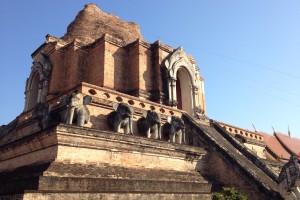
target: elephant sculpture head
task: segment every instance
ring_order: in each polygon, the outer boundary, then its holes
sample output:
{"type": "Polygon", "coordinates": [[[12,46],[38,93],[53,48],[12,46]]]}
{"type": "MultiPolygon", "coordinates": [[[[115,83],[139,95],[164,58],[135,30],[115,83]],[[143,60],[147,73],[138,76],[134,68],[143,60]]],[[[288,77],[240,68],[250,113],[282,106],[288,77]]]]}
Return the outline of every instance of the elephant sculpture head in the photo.
{"type": "Polygon", "coordinates": [[[160,116],[157,112],[150,110],[142,112],[143,116],[143,117],[139,119],[137,123],[139,131],[140,132],[146,135],[147,138],[151,138],[151,132],[152,134],[154,139],[161,139],[161,120],[160,116]]]}
{"type": "Polygon", "coordinates": [[[184,123],[182,119],[176,116],[170,116],[167,118],[167,122],[164,126],[164,134],[169,136],[169,138],[170,142],[177,143],[182,144],[180,143],[185,143],[185,130],[184,123]]]}
{"type": "Polygon", "coordinates": [[[114,103],[113,106],[114,111],[109,114],[107,119],[108,121],[109,126],[116,132],[120,132],[121,127],[123,130],[124,128],[124,133],[127,134],[133,134],[132,129],[132,120],[134,112],[133,108],[128,105],[129,104],[123,103],[114,103]]]}
{"type": "Polygon", "coordinates": [[[65,95],[61,97],[60,102],[61,105],[66,105],[67,109],[64,115],[64,120],[63,120],[66,124],[70,124],[75,123],[79,126],[83,126],[85,124],[89,122],[90,117],[90,113],[86,105],[90,104],[92,100],[92,97],[88,95],[84,96],[79,92],[76,90],[69,96],[65,95]]]}

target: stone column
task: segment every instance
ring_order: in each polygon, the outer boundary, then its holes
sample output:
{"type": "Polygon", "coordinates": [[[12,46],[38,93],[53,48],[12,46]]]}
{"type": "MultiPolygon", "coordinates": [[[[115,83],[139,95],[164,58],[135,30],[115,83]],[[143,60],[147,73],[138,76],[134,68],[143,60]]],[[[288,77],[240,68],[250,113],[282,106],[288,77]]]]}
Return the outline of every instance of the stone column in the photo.
{"type": "Polygon", "coordinates": [[[169,77],[168,81],[169,79],[169,105],[175,108],[177,108],[177,99],[176,84],[176,79],[173,77],[169,77]]]}
{"type": "Polygon", "coordinates": [[[194,87],[191,83],[190,87],[191,87],[192,96],[191,100],[192,112],[193,116],[196,116],[196,109],[198,105],[199,104],[197,100],[198,93],[198,89],[195,85],[194,87]]]}

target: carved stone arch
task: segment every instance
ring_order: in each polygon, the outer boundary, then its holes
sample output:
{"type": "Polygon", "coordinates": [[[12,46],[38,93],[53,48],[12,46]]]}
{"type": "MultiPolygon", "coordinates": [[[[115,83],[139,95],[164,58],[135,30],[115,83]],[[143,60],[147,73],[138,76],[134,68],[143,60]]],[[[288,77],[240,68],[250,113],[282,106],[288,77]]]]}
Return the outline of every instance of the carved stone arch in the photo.
{"type": "Polygon", "coordinates": [[[196,80],[195,76],[196,72],[195,66],[190,60],[188,57],[187,53],[184,50],[182,46],[181,46],[172,53],[170,57],[165,60],[165,65],[168,71],[168,75],[171,77],[176,79],[177,71],[179,68],[184,67],[189,73],[193,85],[195,85],[196,80]]]}
{"type": "Polygon", "coordinates": [[[31,72],[29,77],[26,82],[25,95],[25,106],[24,111],[27,111],[33,108],[38,104],[36,103],[44,102],[46,96],[48,92],[49,82],[51,74],[52,68],[50,61],[47,55],[46,55],[42,53],[38,53],[33,59],[33,64],[31,68],[31,72]]]}
{"type": "Polygon", "coordinates": [[[178,72],[180,71],[183,73],[185,72],[188,77],[187,80],[185,77],[184,81],[188,81],[180,84],[189,84],[188,88],[186,85],[185,89],[189,91],[185,91],[189,98],[188,100],[190,101],[189,106],[185,107],[186,108],[182,110],[184,110],[193,116],[195,116],[197,104],[196,106],[195,101],[196,95],[195,90],[196,92],[195,88],[197,88],[197,78],[196,76],[198,72],[196,70],[195,64],[192,63],[189,58],[187,54],[183,49],[183,47],[180,47],[174,51],[169,57],[167,57],[164,63],[167,70],[167,76],[168,88],[168,97],[169,105],[173,107],[177,108],[178,104],[178,98],[177,94],[178,88],[178,81],[183,81],[181,80],[177,80],[178,78],[178,72]]]}

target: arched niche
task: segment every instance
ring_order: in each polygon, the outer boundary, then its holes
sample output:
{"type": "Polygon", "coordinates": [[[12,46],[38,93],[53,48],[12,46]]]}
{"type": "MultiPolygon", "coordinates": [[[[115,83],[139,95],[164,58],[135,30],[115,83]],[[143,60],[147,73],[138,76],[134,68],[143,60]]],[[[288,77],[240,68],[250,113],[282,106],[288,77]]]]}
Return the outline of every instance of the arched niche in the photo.
{"type": "Polygon", "coordinates": [[[177,70],[176,89],[177,108],[180,109],[184,110],[188,113],[192,114],[194,105],[193,104],[193,94],[192,89],[191,78],[187,71],[184,67],[182,67],[177,70]]]}
{"type": "Polygon", "coordinates": [[[192,116],[196,116],[199,110],[201,110],[205,113],[204,91],[203,84],[203,80],[200,76],[199,71],[193,62],[192,63],[189,57],[183,49],[183,47],[179,47],[166,58],[164,62],[164,67],[165,65],[167,71],[165,79],[167,79],[168,97],[168,105],[185,111],[192,116]]]}
{"type": "Polygon", "coordinates": [[[35,107],[38,103],[46,101],[45,100],[45,98],[48,92],[49,81],[52,69],[50,61],[47,55],[46,55],[42,53],[38,53],[34,58],[33,64],[29,78],[28,78],[26,83],[25,98],[25,104],[24,111],[27,111],[35,107]]]}
{"type": "Polygon", "coordinates": [[[33,108],[37,103],[39,98],[39,87],[40,75],[38,71],[36,71],[33,76],[32,81],[31,79],[30,84],[29,89],[30,87],[28,94],[28,108],[29,110],[33,108]]]}

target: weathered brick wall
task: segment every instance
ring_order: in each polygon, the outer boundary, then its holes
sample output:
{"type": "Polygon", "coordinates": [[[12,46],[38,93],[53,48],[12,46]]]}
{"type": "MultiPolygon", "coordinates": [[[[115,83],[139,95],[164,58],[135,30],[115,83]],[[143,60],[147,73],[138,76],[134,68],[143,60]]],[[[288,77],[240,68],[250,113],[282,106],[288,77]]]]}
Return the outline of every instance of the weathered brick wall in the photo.
{"type": "Polygon", "coordinates": [[[224,185],[224,187],[233,187],[240,191],[248,197],[248,199],[253,200],[260,200],[267,199],[266,197],[261,194],[257,193],[244,179],[235,172],[233,168],[229,167],[219,156],[212,152],[207,155],[207,162],[204,167],[202,173],[210,177],[211,181],[216,181],[224,185]]]}
{"type": "Polygon", "coordinates": [[[85,79],[87,61],[86,63],[86,53],[73,45],[75,44],[70,44],[70,46],[64,51],[59,50],[55,50],[49,57],[52,65],[52,72],[50,80],[50,86],[48,92],[50,94],[57,93],[61,93],[73,88],[85,79]]]}
{"type": "Polygon", "coordinates": [[[105,45],[104,52],[104,77],[103,86],[113,89],[115,87],[114,82],[114,75],[118,69],[114,62],[113,55],[116,51],[117,49],[115,48],[107,42],[104,42],[104,47],[105,45]]]}
{"type": "Polygon", "coordinates": [[[160,56],[160,52],[156,45],[156,47],[152,50],[153,74],[153,91],[155,91],[156,92],[158,96],[153,99],[153,100],[157,102],[162,103],[162,99],[160,97],[160,93],[164,92],[160,89],[161,87],[161,66],[162,58],[160,56]]]}
{"type": "Polygon", "coordinates": [[[151,100],[162,103],[167,93],[166,81],[168,76],[162,74],[163,63],[165,58],[171,53],[173,49],[160,43],[151,44],[141,40],[135,42],[126,46],[123,46],[109,36],[104,36],[89,46],[81,46],[76,42],[69,44],[62,43],[54,46],[46,45],[44,49],[47,49],[52,65],[52,73],[49,93],[61,93],[69,90],[75,87],[82,82],[86,82],[98,86],[112,89],[145,99],[151,100]]]}
{"type": "Polygon", "coordinates": [[[153,79],[154,78],[152,59],[152,51],[146,47],[142,46],[144,45],[139,45],[139,58],[140,56],[139,63],[139,88],[140,90],[151,91],[153,88],[153,79]]]}
{"type": "Polygon", "coordinates": [[[104,86],[109,88],[118,90],[119,91],[124,91],[124,84],[126,80],[125,73],[123,73],[127,70],[128,64],[127,57],[127,53],[126,49],[117,46],[108,42],[105,42],[104,65],[104,86]]]}
{"type": "Polygon", "coordinates": [[[87,69],[86,82],[99,86],[103,86],[104,74],[104,44],[103,42],[99,44],[89,52],[87,63],[87,69]]]}
{"type": "MultiPolygon", "coordinates": [[[[128,94],[139,97],[143,99],[161,103],[166,103],[168,92],[168,76],[165,70],[164,61],[167,56],[174,51],[174,49],[159,42],[151,44],[141,40],[137,40],[133,43],[126,46],[119,43],[120,41],[110,36],[104,35],[92,44],[85,46],[80,46],[80,43],[76,41],[70,44],[62,43],[53,47],[47,52],[53,66],[51,81],[49,93],[60,93],[65,92],[74,88],[82,82],[86,82],[98,86],[113,89],[128,94]]],[[[199,96],[201,102],[204,102],[204,94],[199,96]]],[[[45,49],[51,47],[46,45],[45,49]]]]}
{"type": "Polygon", "coordinates": [[[67,80],[64,78],[66,75],[67,71],[64,66],[64,53],[62,52],[56,51],[50,55],[50,57],[52,68],[51,77],[48,92],[50,94],[57,93],[61,91],[62,90],[61,85],[66,85],[67,80]]]}
{"type": "MultiPolygon", "coordinates": [[[[160,48],[159,51],[159,65],[162,67],[166,67],[164,66],[163,66],[163,62],[166,57],[171,53],[165,50],[160,48]]],[[[167,94],[166,88],[164,88],[164,84],[162,79],[164,79],[165,78],[166,80],[166,77],[162,77],[160,80],[160,85],[159,83],[160,87],[160,90],[166,93],[167,94]]]]}
{"type": "Polygon", "coordinates": [[[138,77],[139,71],[139,47],[138,43],[130,47],[128,51],[128,55],[129,59],[128,65],[127,80],[128,80],[126,89],[124,90],[128,93],[134,95],[133,92],[139,89],[139,75],[138,77]]]}
{"type": "Polygon", "coordinates": [[[64,84],[64,88],[66,89],[69,89],[77,85],[78,83],[77,77],[77,73],[79,66],[79,56],[77,52],[71,47],[67,49],[67,50],[64,54],[64,68],[66,69],[66,73],[64,79],[68,80],[67,81],[65,86],[64,84]]]}

